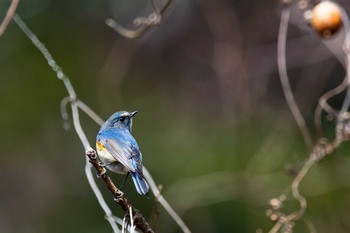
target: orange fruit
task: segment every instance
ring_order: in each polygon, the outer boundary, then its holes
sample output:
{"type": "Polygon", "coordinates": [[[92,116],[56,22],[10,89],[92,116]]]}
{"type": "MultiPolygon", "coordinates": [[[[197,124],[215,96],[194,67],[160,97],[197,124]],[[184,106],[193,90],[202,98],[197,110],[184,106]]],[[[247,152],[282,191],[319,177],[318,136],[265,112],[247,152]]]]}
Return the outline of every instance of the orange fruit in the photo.
{"type": "Polygon", "coordinates": [[[330,1],[322,1],[313,8],[311,15],[311,22],[310,22],[315,31],[319,33],[322,37],[328,38],[330,37],[337,32],[342,25],[342,20],[340,7],[335,3],[330,1]]]}

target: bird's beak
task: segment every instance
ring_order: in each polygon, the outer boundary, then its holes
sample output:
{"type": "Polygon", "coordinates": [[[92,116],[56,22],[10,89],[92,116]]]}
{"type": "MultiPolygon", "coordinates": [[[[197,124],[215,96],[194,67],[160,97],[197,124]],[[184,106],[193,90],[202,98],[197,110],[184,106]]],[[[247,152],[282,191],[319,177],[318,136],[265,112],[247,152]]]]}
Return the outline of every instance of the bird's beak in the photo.
{"type": "Polygon", "coordinates": [[[130,113],[130,117],[132,117],[138,113],[139,112],[135,111],[130,113]]]}

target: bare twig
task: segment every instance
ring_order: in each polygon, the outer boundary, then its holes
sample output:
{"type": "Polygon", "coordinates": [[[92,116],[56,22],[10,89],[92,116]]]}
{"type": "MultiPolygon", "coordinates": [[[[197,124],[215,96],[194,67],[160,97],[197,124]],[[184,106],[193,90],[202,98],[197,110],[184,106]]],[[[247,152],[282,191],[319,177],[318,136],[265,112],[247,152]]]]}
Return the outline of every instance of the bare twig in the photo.
{"type": "Polygon", "coordinates": [[[308,171],[311,167],[316,161],[313,159],[309,158],[304,164],[302,168],[297,175],[293,181],[291,187],[291,191],[294,198],[298,201],[299,201],[300,207],[300,209],[289,215],[288,220],[290,219],[293,220],[297,220],[301,218],[304,214],[307,207],[307,203],[304,197],[304,196],[301,195],[299,191],[299,186],[304,177],[307,173],[308,171]]]}
{"type": "Polygon", "coordinates": [[[329,105],[327,101],[334,96],[339,94],[346,89],[347,85],[347,78],[345,77],[340,85],[322,95],[319,99],[319,102],[317,107],[316,108],[314,116],[314,122],[316,127],[318,138],[322,137],[322,125],[321,116],[322,110],[326,111],[329,115],[331,118],[335,119],[338,113],[329,105]]]}
{"type": "Polygon", "coordinates": [[[286,62],[286,41],[287,35],[288,25],[290,14],[290,8],[289,4],[285,4],[282,11],[279,31],[278,38],[278,67],[283,90],[289,107],[292,114],[300,130],[303,137],[304,141],[308,148],[312,148],[313,142],[309,131],[307,127],[304,119],[297,105],[293,94],[290,85],[287,73],[286,62]]]}
{"type": "Polygon", "coordinates": [[[105,183],[107,187],[114,197],[114,199],[119,205],[121,207],[125,214],[129,215],[129,210],[131,207],[133,218],[131,221],[133,221],[136,227],[140,230],[145,233],[153,233],[153,231],[150,227],[147,222],[142,215],[139,210],[135,209],[130,203],[127,198],[124,197],[122,192],[115,186],[111,179],[107,174],[105,169],[98,160],[96,151],[91,148],[90,148],[85,152],[89,159],[89,162],[94,166],[97,172],[97,173],[105,183]]]}
{"type": "Polygon", "coordinates": [[[8,9],[5,17],[0,25],[0,37],[3,34],[12,18],[17,8],[19,1],[20,0],[12,0],[10,7],[8,9]]]}
{"type": "Polygon", "coordinates": [[[344,27],[345,33],[345,39],[343,45],[343,49],[345,56],[345,65],[346,75],[347,85],[347,89],[344,101],[341,109],[339,114],[341,115],[345,113],[348,109],[350,104],[350,74],[349,76],[350,68],[350,60],[349,56],[350,50],[350,24],[348,16],[343,8],[341,8],[342,14],[342,19],[344,27]]]}
{"type": "Polygon", "coordinates": [[[106,19],[105,23],[110,27],[123,36],[130,39],[133,39],[138,37],[145,32],[148,27],[147,27],[144,25],[143,25],[139,28],[136,30],[130,30],[124,27],[115,21],[114,19],[109,18],[107,19],[106,19]]]}
{"type": "Polygon", "coordinates": [[[294,221],[301,219],[304,215],[307,207],[307,203],[305,197],[299,193],[299,188],[300,184],[311,167],[326,156],[331,154],[334,150],[340,146],[342,142],[349,139],[349,132],[347,126],[349,124],[350,116],[348,114],[343,118],[338,119],[337,128],[337,135],[335,139],[331,142],[329,142],[325,139],[319,141],[315,146],[307,161],[305,162],[303,166],[294,179],[291,186],[291,192],[294,198],[298,201],[300,205],[300,209],[280,219],[273,227],[268,233],[277,233],[281,227],[294,221]]]}
{"type": "Polygon", "coordinates": [[[138,26],[138,28],[134,30],[131,30],[124,27],[118,23],[113,19],[110,18],[106,19],[106,24],[120,34],[127,38],[132,39],[136,38],[143,34],[144,33],[153,26],[158,25],[159,25],[161,21],[162,15],[166,10],[169,6],[173,0],[167,0],[166,4],[159,10],[156,6],[154,0],[152,0],[152,5],[154,9],[154,12],[150,14],[147,18],[141,17],[136,18],[134,21],[134,25],[138,26]]]}
{"type": "Polygon", "coordinates": [[[269,232],[270,233],[277,233],[281,227],[294,221],[301,219],[304,215],[307,207],[307,203],[305,198],[300,194],[299,189],[300,184],[311,167],[326,156],[331,154],[336,149],[340,146],[343,141],[349,140],[350,136],[350,126],[349,128],[350,120],[350,113],[344,113],[346,114],[339,115],[337,119],[336,132],[336,136],[334,140],[330,142],[326,139],[320,139],[318,143],[315,145],[313,150],[308,159],[303,166],[294,179],[291,186],[291,192],[294,198],[299,202],[300,206],[299,210],[295,211],[288,215],[280,218],[269,232]]]}

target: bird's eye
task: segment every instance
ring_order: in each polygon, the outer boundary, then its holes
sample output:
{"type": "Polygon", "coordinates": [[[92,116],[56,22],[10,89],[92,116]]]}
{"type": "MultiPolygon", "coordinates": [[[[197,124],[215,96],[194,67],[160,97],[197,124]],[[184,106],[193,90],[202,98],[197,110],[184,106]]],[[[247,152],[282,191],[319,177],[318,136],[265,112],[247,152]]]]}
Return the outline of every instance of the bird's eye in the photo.
{"type": "Polygon", "coordinates": [[[124,122],[125,121],[125,117],[121,117],[119,120],[120,122],[124,122]]]}

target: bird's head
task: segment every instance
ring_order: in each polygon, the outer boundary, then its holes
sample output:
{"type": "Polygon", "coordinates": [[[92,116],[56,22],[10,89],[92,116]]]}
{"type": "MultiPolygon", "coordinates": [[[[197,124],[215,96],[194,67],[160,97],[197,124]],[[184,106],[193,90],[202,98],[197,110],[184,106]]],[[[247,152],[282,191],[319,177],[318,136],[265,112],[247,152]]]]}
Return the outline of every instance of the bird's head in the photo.
{"type": "Polygon", "coordinates": [[[132,118],[137,112],[138,111],[131,112],[123,111],[119,111],[115,113],[106,121],[105,125],[105,128],[109,128],[126,129],[130,131],[131,133],[132,125],[132,118]]]}

